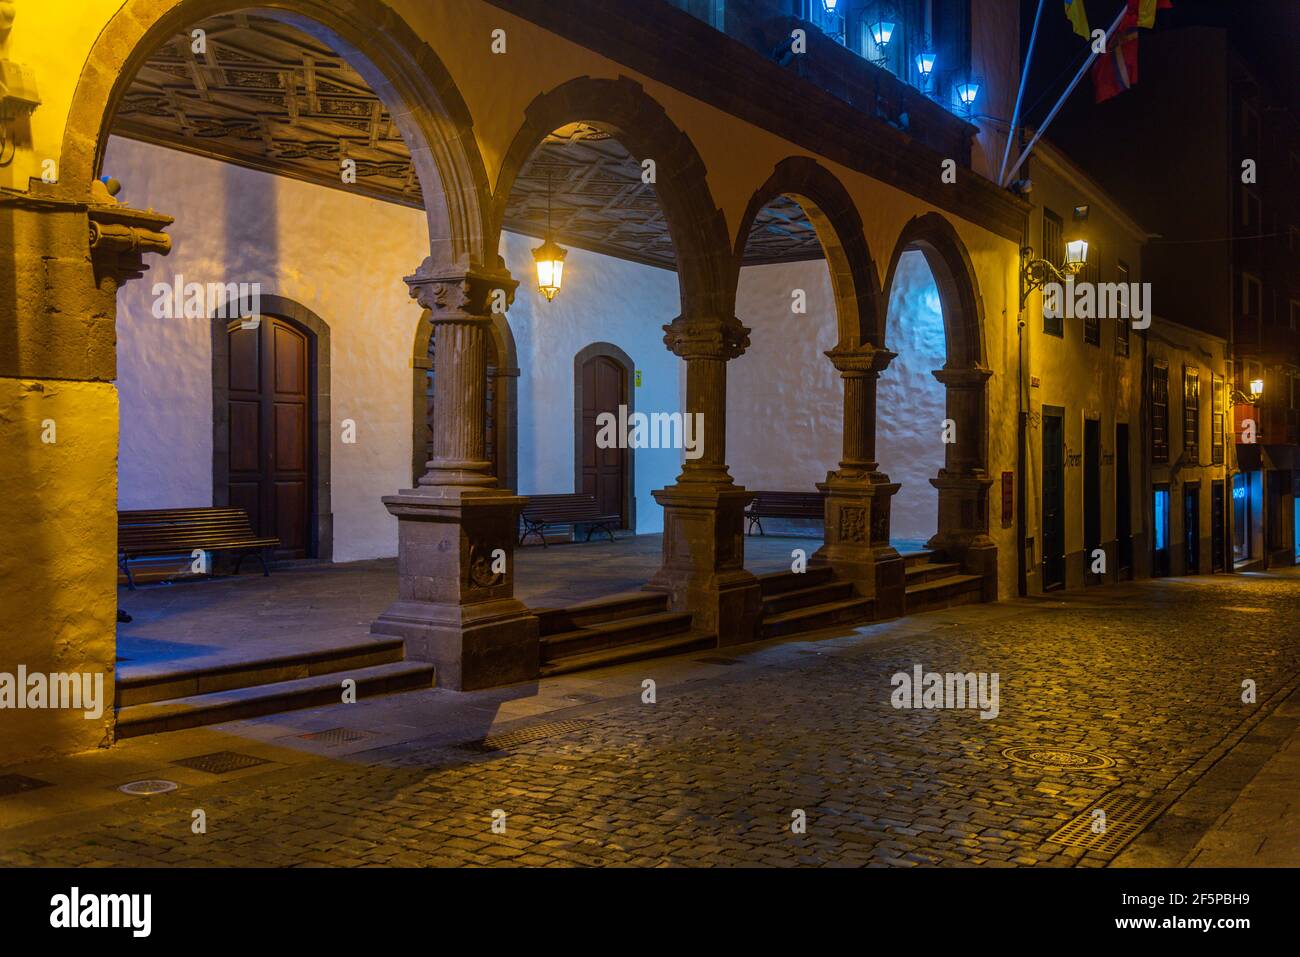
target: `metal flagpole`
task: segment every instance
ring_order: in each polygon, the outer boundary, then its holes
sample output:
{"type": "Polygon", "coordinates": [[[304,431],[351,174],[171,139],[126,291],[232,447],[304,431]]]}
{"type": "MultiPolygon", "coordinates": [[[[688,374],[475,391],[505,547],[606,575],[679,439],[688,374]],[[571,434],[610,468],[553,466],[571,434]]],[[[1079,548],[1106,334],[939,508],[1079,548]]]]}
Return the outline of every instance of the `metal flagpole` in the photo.
{"type": "MultiPolygon", "coordinates": [[[[1084,74],[1090,67],[1098,55],[1095,50],[1090,55],[1048,115],[1039,126],[1033,137],[1005,177],[1004,182],[1012,178],[1026,159],[1051,122],[1062,107],[1077,85],[1084,74]]],[[[1106,46],[1119,26],[1127,12],[1127,3],[1125,3],[1106,34],[1106,46]]]]}
{"type": "Polygon", "coordinates": [[[1035,46],[1037,35],[1045,0],[1039,0],[1030,39],[1013,113],[1011,125],[999,170],[998,185],[1003,187],[1006,183],[1004,174],[1009,160],[1012,142],[1016,138],[1024,93],[1026,87],[1035,46]]]}

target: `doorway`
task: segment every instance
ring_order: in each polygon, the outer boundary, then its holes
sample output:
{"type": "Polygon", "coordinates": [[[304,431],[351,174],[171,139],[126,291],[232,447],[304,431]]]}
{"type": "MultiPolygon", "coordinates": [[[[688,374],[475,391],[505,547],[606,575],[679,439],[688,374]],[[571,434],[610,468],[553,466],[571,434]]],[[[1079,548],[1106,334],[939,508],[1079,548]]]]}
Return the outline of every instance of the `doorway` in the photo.
{"type": "Polygon", "coordinates": [[[1184,486],[1183,502],[1184,566],[1185,575],[1200,574],[1200,483],[1190,483],[1184,486]]]}
{"type": "Polygon", "coordinates": [[[1153,502],[1153,554],[1152,573],[1153,577],[1166,576],[1170,574],[1170,552],[1169,545],[1170,523],[1170,491],[1168,486],[1157,486],[1154,491],[1153,502]]]}
{"type": "Polygon", "coordinates": [[[619,514],[621,528],[634,528],[631,474],[631,451],[626,448],[599,448],[596,441],[599,416],[607,413],[620,422],[628,421],[632,413],[630,398],[631,359],[615,347],[599,344],[581,351],[575,361],[575,491],[595,497],[598,509],[604,514],[619,514]]]}
{"type": "Polygon", "coordinates": [[[1212,481],[1211,492],[1211,510],[1212,514],[1211,539],[1211,572],[1223,572],[1226,567],[1225,543],[1226,539],[1225,532],[1226,512],[1225,489],[1224,481],[1212,481]]]}
{"type": "Polygon", "coordinates": [[[1064,482],[1064,409],[1045,407],[1042,414],[1043,452],[1042,500],[1042,517],[1043,591],[1065,587],[1065,505],[1064,482]]]}
{"type": "Polygon", "coordinates": [[[1097,551],[1102,548],[1101,513],[1100,449],[1101,422],[1097,420],[1084,419],[1084,457],[1083,496],[1085,581],[1094,584],[1105,581],[1105,572],[1099,575],[1092,573],[1097,551]]]}
{"type": "Polygon", "coordinates": [[[243,508],[258,535],[277,537],[281,543],[275,554],[277,558],[314,558],[311,491],[315,483],[313,419],[315,343],[310,333],[287,319],[265,315],[254,325],[235,320],[227,323],[228,357],[227,419],[229,430],[227,487],[229,505],[243,508]]]}
{"type": "Polygon", "coordinates": [[[1129,440],[1129,428],[1127,424],[1116,424],[1116,504],[1117,578],[1128,579],[1132,577],[1132,557],[1131,482],[1129,440]]]}

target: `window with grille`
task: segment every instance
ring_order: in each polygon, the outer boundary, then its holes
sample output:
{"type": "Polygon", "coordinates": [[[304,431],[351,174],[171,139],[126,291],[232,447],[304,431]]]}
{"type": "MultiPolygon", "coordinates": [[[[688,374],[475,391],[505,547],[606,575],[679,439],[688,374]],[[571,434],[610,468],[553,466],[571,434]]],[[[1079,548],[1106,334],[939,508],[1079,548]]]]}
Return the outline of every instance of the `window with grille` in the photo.
{"type": "Polygon", "coordinates": [[[1168,462],[1168,367],[1163,365],[1154,365],[1152,369],[1152,413],[1151,417],[1152,427],[1152,461],[1161,463],[1168,462]]]}
{"type": "Polygon", "coordinates": [[[1191,464],[1199,459],[1199,370],[1184,366],[1183,388],[1183,446],[1185,457],[1191,464]]]}
{"type": "MultiPolygon", "coordinates": [[[[1043,242],[1043,258],[1058,267],[1064,262],[1063,223],[1061,218],[1051,211],[1044,207],[1042,228],[1043,242]]],[[[1044,333],[1057,336],[1063,336],[1063,321],[1062,310],[1057,308],[1058,315],[1050,317],[1044,308],[1044,333]]]]}
{"type": "Polygon", "coordinates": [[[1212,379],[1212,464],[1219,465],[1224,464],[1225,422],[1225,407],[1224,380],[1222,376],[1214,375],[1212,379]]]}

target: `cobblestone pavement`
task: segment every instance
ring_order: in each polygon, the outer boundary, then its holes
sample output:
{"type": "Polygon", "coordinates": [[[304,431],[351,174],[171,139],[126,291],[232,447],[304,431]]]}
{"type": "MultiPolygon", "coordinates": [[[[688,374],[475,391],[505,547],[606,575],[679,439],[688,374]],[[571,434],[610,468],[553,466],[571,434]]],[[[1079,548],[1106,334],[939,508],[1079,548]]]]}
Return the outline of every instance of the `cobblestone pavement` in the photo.
{"type": "MultiPolygon", "coordinates": [[[[1114,861],[1115,850],[1089,850],[1046,840],[1063,824],[1100,806],[1119,827],[1117,797],[1169,806],[1196,794],[1196,784],[1239,756],[1236,791],[1279,749],[1249,737],[1294,689],[1300,674],[1300,576],[1286,573],[1128,583],[1065,597],[949,610],[811,641],[721,651],[623,667],[623,693],[495,727],[494,734],[543,722],[571,721],[548,736],[485,754],[453,743],[445,729],[430,727],[400,743],[289,764],[278,762],[174,791],[5,828],[0,797],[0,864],[194,865],[864,865],[1101,866],[1114,861]],[[891,676],[919,665],[934,672],[997,672],[1001,711],[989,721],[973,710],[909,710],[891,706],[891,676]],[[1016,747],[1097,751],[1115,763],[1095,772],[1015,764],[1001,752],[1016,747]],[[656,703],[643,703],[636,687],[663,672],[656,703]],[[207,834],[190,832],[194,808],[206,812],[207,834]],[[1242,703],[1244,680],[1256,683],[1258,704],[1242,703]],[[804,834],[791,828],[798,811],[807,815],[804,834]],[[504,812],[505,833],[492,830],[497,810],[504,812]]],[[[178,756],[196,753],[188,731],[152,739],[178,756]]],[[[387,699],[410,709],[429,691],[387,699]]],[[[348,706],[334,707],[331,727],[348,725],[348,706]]],[[[466,708],[498,699],[458,695],[466,708]]]]}

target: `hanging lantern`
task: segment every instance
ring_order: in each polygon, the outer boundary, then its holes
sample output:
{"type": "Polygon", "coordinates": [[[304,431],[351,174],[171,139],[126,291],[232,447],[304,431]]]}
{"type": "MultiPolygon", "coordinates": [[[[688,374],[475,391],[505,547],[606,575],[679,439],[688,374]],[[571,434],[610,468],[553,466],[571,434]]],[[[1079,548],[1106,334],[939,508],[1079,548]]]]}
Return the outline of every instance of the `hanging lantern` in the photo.
{"type": "Polygon", "coordinates": [[[568,251],[553,241],[551,220],[552,204],[551,176],[548,172],[548,190],[547,225],[546,238],[542,245],[532,250],[535,261],[539,291],[543,294],[548,302],[552,302],[562,286],[564,261],[568,251]]]}
{"type": "Polygon", "coordinates": [[[973,105],[979,90],[980,86],[978,82],[968,81],[957,85],[956,90],[960,102],[969,110],[973,105]]]}
{"type": "Polygon", "coordinates": [[[833,14],[836,12],[838,0],[821,0],[825,11],[829,14],[833,14]]]}
{"type": "Polygon", "coordinates": [[[923,80],[928,79],[932,73],[937,57],[935,52],[928,50],[924,50],[916,55],[915,61],[918,72],[923,80]]]}
{"type": "Polygon", "coordinates": [[[870,30],[872,38],[877,45],[882,48],[886,47],[890,41],[896,25],[893,21],[882,17],[870,26],[870,30]]]}

